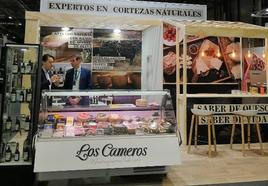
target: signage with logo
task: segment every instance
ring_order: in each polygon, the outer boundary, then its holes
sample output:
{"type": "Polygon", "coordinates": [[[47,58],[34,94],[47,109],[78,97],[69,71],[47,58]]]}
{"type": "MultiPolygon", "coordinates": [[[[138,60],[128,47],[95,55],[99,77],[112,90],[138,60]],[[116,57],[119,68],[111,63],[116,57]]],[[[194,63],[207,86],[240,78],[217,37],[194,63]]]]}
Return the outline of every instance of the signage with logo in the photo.
{"type": "Polygon", "coordinates": [[[128,137],[99,137],[93,138],[93,137],[61,139],[38,139],[36,143],[36,151],[34,171],[37,172],[51,172],[56,171],[79,170],[101,169],[116,168],[158,166],[173,165],[180,163],[180,157],[178,139],[175,135],[167,135],[165,136],[144,136],[136,137],[138,136],[128,137]]]}
{"type": "MultiPolygon", "coordinates": [[[[232,124],[234,123],[234,119],[240,123],[240,118],[238,117],[234,118],[234,116],[232,112],[240,110],[257,110],[260,115],[259,115],[258,119],[260,124],[264,123],[267,124],[268,122],[268,117],[267,112],[268,108],[268,104],[195,104],[192,106],[196,109],[208,110],[213,112],[215,113],[213,117],[214,123],[219,125],[226,124],[232,124]]],[[[202,124],[207,124],[207,117],[199,117],[199,123],[202,124]]],[[[250,123],[255,123],[256,118],[249,118],[251,119],[250,123]]]]}
{"type": "Polygon", "coordinates": [[[83,14],[95,15],[114,16],[127,16],[143,18],[170,18],[182,20],[207,20],[207,12],[206,5],[181,4],[175,3],[171,3],[149,2],[141,1],[109,0],[78,0],[74,1],[54,0],[41,0],[40,5],[40,12],[58,13],[83,14]]]}

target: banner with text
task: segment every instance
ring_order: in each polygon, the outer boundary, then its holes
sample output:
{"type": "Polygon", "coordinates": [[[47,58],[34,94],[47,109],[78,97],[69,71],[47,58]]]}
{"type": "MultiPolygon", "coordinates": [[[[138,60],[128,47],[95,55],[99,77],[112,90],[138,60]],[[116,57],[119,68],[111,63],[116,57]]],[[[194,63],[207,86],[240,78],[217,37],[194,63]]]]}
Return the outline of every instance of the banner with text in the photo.
{"type": "MultiPolygon", "coordinates": [[[[268,122],[268,117],[267,113],[268,109],[268,104],[194,104],[193,108],[197,109],[208,110],[213,112],[216,114],[213,116],[213,120],[215,124],[220,124],[218,125],[227,124],[233,124],[236,120],[236,122],[241,123],[240,118],[239,117],[232,114],[232,112],[240,110],[254,110],[258,111],[259,115],[259,116],[254,118],[250,117],[250,123],[256,123],[257,118],[260,124],[267,124],[268,122]]],[[[207,126],[208,120],[207,122],[207,117],[199,117],[199,123],[202,124],[206,124],[207,126]]],[[[244,118],[245,122],[247,122],[247,118],[244,118]]]]}
{"type": "Polygon", "coordinates": [[[61,13],[80,14],[84,14],[106,16],[126,16],[144,18],[170,18],[184,20],[207,20],[207,9],[206,5],[183,4],[175,3],[148,2],[142,1],[138,1],[108,0],[78,0],[70,2],[62,0],[41,0],[40,5],[40,12],[61,13]]]}

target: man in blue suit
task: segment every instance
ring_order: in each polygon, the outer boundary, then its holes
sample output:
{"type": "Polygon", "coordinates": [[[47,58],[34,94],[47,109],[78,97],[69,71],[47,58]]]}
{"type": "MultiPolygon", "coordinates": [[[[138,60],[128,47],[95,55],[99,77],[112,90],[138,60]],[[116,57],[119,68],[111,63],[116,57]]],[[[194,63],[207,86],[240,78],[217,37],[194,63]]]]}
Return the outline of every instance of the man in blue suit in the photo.
{"type": "Polygon", "coordinates": [[[74,68],[69,69],[66,73],[64,85],[64,89],[81,90],[91,89],[91,73],[88,69],[81,67],[81,63],[82,59],[80,55],[79,57],[78,55],[70,59],[71,66],[74,68]]]}
{"type": "MultiPolygon", "coordinates": [[[[81,90],[88,90],[92,88],[91,83],[91,71],[85,68],[81,67],[82,58],[78,54],[70,59],[70,62],[73,68],[69,69],[66,73],[64,85],[64,89],[81,90]]],[[[69,102],[71,105],[75,105],[77,104],[82,101],[81,98],[77,97],[71,97],[69,98],[69,102]]]]}

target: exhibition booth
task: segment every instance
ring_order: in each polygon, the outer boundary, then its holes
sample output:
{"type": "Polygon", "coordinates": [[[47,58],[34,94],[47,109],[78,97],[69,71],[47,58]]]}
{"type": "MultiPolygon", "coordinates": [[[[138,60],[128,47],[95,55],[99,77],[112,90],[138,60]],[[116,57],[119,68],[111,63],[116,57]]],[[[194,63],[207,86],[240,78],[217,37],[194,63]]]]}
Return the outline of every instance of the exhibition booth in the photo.
{"type": "MultiPolygon", "coordinates": [[[[92,90],[67,90],[60,88],[48,91],[44,90],[36,95],[35,99],[42,102],[35,105],[38,117],[34,139],[35,152],[34,171],[37,175],[37,180],[47,180],[82,177],[109,177],[119,175],[166,174],[166,166],[180,164],[180,148],[181,140],[173,107],[172,99],[169,91],[163,89],[162,65],[163,51],[163,23],[161,18],[170,17],[197,19],[205,19],[206,6],[199,6],[171,4],[153,3],[149,2],[138,5],[132,2],[122,2],[114,5],[111,1],[92,3],[89,7],[74,3],[66,4],[60,2],[56,3],[49,1],[41,6],[41,12],[26,12],[25,43],[41,43],[42,49],[41,54],[49,54],[55,57],[53,65],[53,75],[59,75],[67,73],[71,69],[70,60],[74,55],[80,54],[83,62],[82,67],[91,71],[91,78],[92,90]],[[75,97],[81,100],[79,106],[73,104],[67,100],[75,97]],[[85,11],[88,7],[95,13],[90,15],[85,11]],[[81,12],[74,12],[79,5],[81,12]],[[137,15],[140,11],[143,16],[137,15]]],[[[40,73],[41,60],[38,68],[40,73]]],[[[39,76],[36,82],[41,82],[39,76]]],[[[177,34],[173,32],[173,39],[177,34]]]]}
{"type": "MultiPolygon", "coordinates": [[[[5,61],[7,65],[6,85],[7,99],[2,107],[5,112],[2,116],[5,122],[1,138],[5,145],[1,145],[1,153],[2,165],[32,165],[37,181],[72,179],[84,177],[94,178],[98,177],[108,181],[112,176],[158,174],[167,174],[167,167],[180,166],[185,159],[185,147],[190,144],[209,146],[209,158],[211,142],[214,142],[215,151],[218,144],[228,144],[232,142],[240,144],[246,133],[248,141],[257,142],[266,142],[268,101],[267,90],[267,47],[268,29],[259,26],[236,22],[206,21],[206,6],[168,3],[141,2],[141,4],[129,1],[97,1],[81,0],[75,3],[44,0],[41,4],[40,12],[25,11],[25,45],[7,44],[5,61]],[[42,57],[45,53],[55,57],[50,72],[59,78],[59,85],[48,90],[41,87],[42,57]],[[75,56],[81,56],[81,68],[90,72],[90,76],[85,79],[91,85],[82,89],[65,75],[73,69],[71,62],[75,56]],[[252,118],[246,117],[252,125],[256,123],[256,129],[251,129],[249,124],[245,134],[243,128],[234,130],[235,124],[242,124],[244,119],[235,113],[240,111],[257,111],[252,118]],[[190,135],[196,123],[195,136],[190,135]],[[72,84],[71,88],[65,88],[68,82],[72,84]],[[203,111],[196,114],[195,110],[203,111]],[[198,116],[194,122],[194,115],[198,116]]],[[[212,157],[217,158],[223,152],[215,152],[212,157]]],[[[190,159],[193,154],[188,153],[190,159]]]]}

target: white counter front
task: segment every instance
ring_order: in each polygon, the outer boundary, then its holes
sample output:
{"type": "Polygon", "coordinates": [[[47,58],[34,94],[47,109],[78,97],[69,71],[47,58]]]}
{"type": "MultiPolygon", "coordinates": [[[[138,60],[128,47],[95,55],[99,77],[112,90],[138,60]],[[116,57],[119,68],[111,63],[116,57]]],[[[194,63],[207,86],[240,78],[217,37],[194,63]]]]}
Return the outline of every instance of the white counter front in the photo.
{"type": "Polygon", "coordinates": [[[163,135],[141,136],[134,135],[132,136],[118,136],[86,137],[43,139],[38,138],[35,144],[36,150],[34,172],[48,172],[78,170],[107,169],[138,167],[160,166],[175,165],[180,164],[181,158],[180,158],[178,138],[175,134],[163,135]]]}

